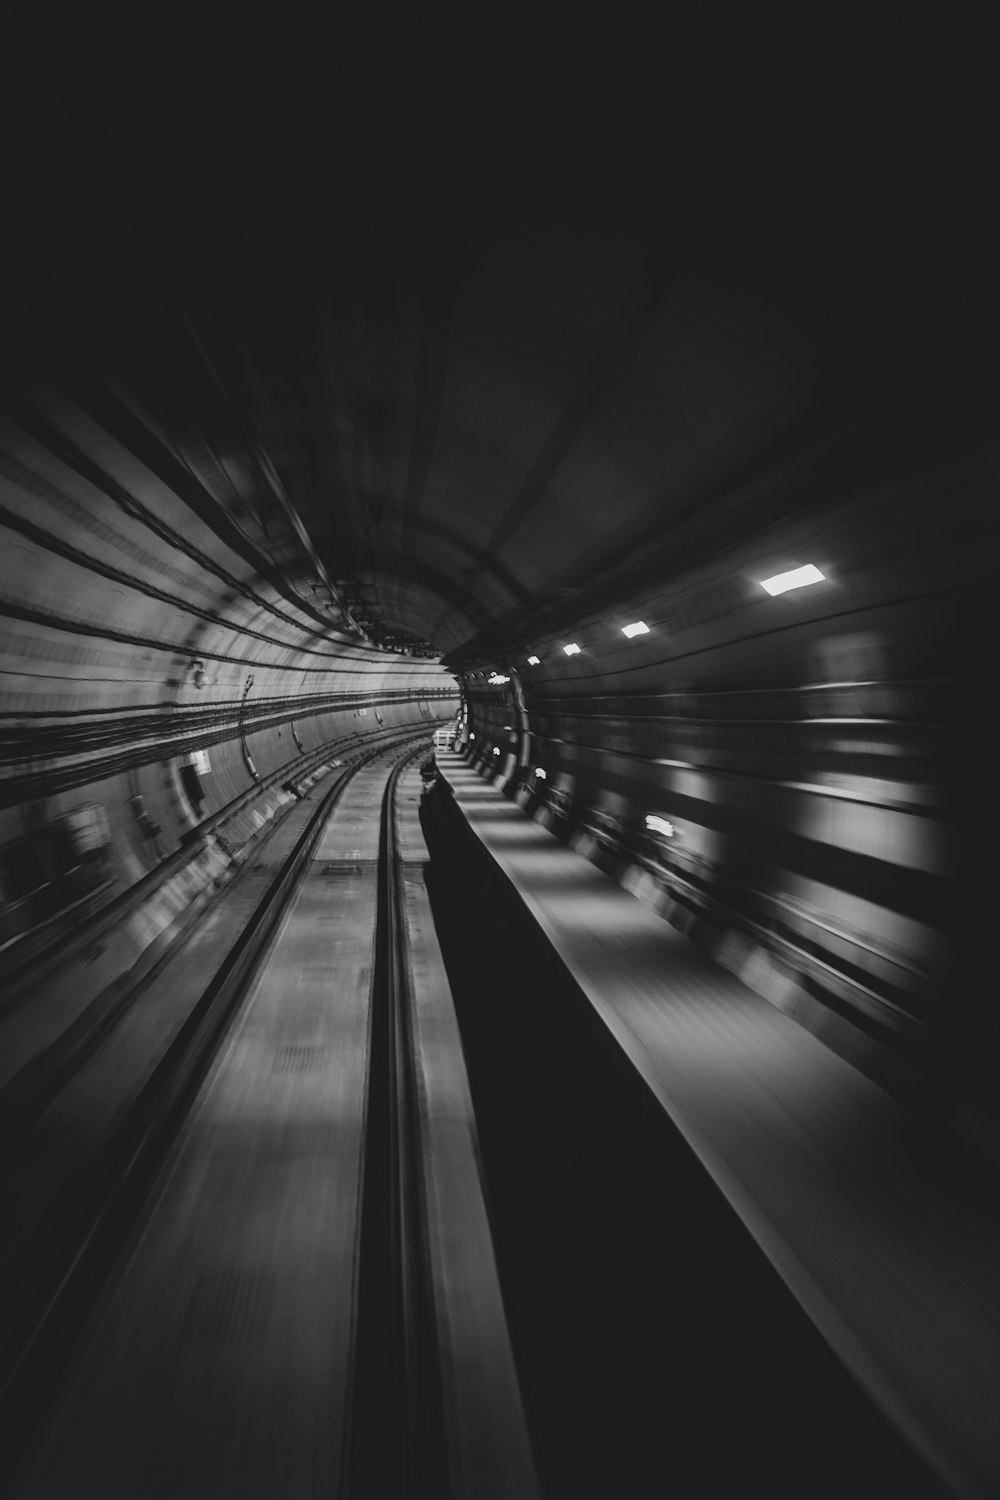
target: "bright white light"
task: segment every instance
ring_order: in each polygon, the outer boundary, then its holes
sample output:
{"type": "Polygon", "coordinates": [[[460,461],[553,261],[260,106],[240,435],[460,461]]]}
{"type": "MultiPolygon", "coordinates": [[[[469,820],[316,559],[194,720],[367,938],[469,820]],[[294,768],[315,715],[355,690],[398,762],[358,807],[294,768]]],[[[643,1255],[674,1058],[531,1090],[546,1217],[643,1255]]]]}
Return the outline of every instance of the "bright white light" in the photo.
{"type": "Polygon", "coordinates": [[[534,655],[530,655],[527,659],[528,664],[533,666],[540,664],[540,658],[534,655]]]}
{"type": "Polygon", "coordinates": [[[534,773],[537,780],[547,780],[547,774],[544,768],[536,767],[534,773]]]}
{"type": "Polygon", "coordinates": [[[647,633],[649,633],[649,627],[642,621],[638,621],[621,628],[622,632],[626,637],[630,638],[647,633]]]}
{"type": "Polygon", "coordinates": [[[504,685],[510,681],[510,677],[508,676],[493,672],[488,680],[491,685],[504,685]]]}
{"type": "Polygon", "coordinates": [[[563,647],[564,652],[569,656],[579,654],[581,648],[575,643],[570,643],[563,647]]]}
{"type": "Polygon", "coordinates": [[[661,834],[666,837],[673,837],[675,832],[674,825],[661,816],[655,815],[646,815],[645,820],[645,825],[648,831],[661,834]]]}
{"type": "Polygon", "coordinates": [[[789,590],[823,581],[825,576],[818,568],[810,564],[772,577],[761,581],[761,586],[771,595],[778,595],[789,590]]]}
{"type": "Polygon", "coordinates": [[[494,747],[492,752],[494,756],[498,756],[500,753],[500,747],[494,747]]]}
{"type": "Polygon", "coordinates": [[[469,739],[474,741],[476,737],[475,732],[470,732],[469,735],[469,739]]]}

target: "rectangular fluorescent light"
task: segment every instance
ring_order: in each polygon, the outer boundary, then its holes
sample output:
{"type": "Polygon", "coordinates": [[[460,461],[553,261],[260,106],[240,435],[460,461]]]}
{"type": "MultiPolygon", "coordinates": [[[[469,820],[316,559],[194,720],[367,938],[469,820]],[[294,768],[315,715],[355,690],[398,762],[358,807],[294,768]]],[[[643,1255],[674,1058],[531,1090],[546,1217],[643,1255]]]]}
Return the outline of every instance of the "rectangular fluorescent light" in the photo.
{"type": "Polygon", "coordinates": [[[630,638],[647,633],[649,633],[649,627],[642,621],[638,621],[621,628],[622,632],[626,637],[630,638]]]}
{"type": "Polygon", "coordinates": [[[818,568],[810,564],[772,577],[761,581],[761,586],[771,595],[778,595],[789,590],[823,581],[825,576],[818,568]]]}
{"type": "Polygon", "coordinates": [[[569,656],[579,654],[581,649],[577,643],[570,643],[563,647],[564,652],[569,656]]]}
{"type": "Polygon", "coordinates": [[[658,815],[646,815],[645,820],[646,829],[651,832],[660,834],[666,837],[673,837],[675,832],[673,824],[666,819],[658,815]]]}
{"type": "Polygon", "coordinates": [[[533,666],[540,664],[540,658],[534,655],[530,655],[527,659],[528,664],[533,666]]]}

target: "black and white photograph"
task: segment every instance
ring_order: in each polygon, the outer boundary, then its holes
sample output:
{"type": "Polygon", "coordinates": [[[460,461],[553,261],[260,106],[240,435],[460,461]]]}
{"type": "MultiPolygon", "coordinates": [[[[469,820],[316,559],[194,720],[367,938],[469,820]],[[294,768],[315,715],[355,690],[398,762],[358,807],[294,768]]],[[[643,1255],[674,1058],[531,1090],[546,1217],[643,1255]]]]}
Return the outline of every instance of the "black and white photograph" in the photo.
{"type": "Polygon", "coordinates": [[[984,0],[278,0],[10,0],[0,38],[0,1500],[998,1500],[1000,1489],[1000,925],[997,699],[1000,597],[1000,3],[984,0]]]}

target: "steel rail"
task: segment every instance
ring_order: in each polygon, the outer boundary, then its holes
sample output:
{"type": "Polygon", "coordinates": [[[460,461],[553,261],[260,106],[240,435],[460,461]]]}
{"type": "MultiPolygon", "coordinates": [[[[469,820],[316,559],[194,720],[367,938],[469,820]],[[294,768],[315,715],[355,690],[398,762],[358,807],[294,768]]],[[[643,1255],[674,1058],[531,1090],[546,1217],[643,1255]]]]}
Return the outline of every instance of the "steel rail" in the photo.
{"type": "Polygon", "coordinates": [[[435,1328],[432,1275],[428,1257],[427,1232],[428,1205],[423,1168],[422,1131],[416,1061],[403,866],[399,853],[396,802],[399,778],[414,757],[410,756],[395,765],[387,782],[383,805],[384,869],[389,963],[387,973],[394,1088],[395,1182],[397,1241],[393,1251],[398,1264],[402,1347],[404,1452],[406,1456],[405,1496],[432,1500],[447,1493],[444,1417],[442,1405],[440,1361],[435,1328]]]}
{"type": "Polygon", "coordinates": [[[389,774],[382,800],[379,849],[378,904],[372,996],[360,1264],[350,1402],[351,1430],[342,1488],[350,1500],[446,1500],[449,1493],[440,1365],[427,1237],[428,1214],[416,1065],[402,861],[399,857],[395,805],[399,777],[420,751],[400,759],[389,774]]]}

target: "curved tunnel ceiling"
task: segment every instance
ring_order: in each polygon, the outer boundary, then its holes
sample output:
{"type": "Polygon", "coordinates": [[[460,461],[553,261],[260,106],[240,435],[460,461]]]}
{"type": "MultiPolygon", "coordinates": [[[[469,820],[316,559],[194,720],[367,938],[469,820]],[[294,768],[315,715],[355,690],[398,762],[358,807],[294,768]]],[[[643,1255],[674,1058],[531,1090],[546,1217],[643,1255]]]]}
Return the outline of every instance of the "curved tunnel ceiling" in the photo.
{"type": "MultiPolygon", "coordinates": [[[[28,318],[34,342],[53,336],[87,367],[74,386],[81,407],[173,451],[173,488],[222,472],[229,524],[285,537],[274,580],[305,579],[316,629],[349,626],[340,605],[398,641],[429,643],[459,670],[511,660],[544,637],[674,587],[715,587],[830,506],[908,449],[934,451],[983,410],[997,306],[990,169],[996,136],[996,27],[985,8],[718,3],[693,4],[284,6],[235,20],[221,8],[173,7],[160,32],[134,7],[23,10],[7,132],[30,145],[9,167],[4,263],[10,328],[28,318]]],[[[23,359],[14,382],[34,379],[23,359]]]]}

